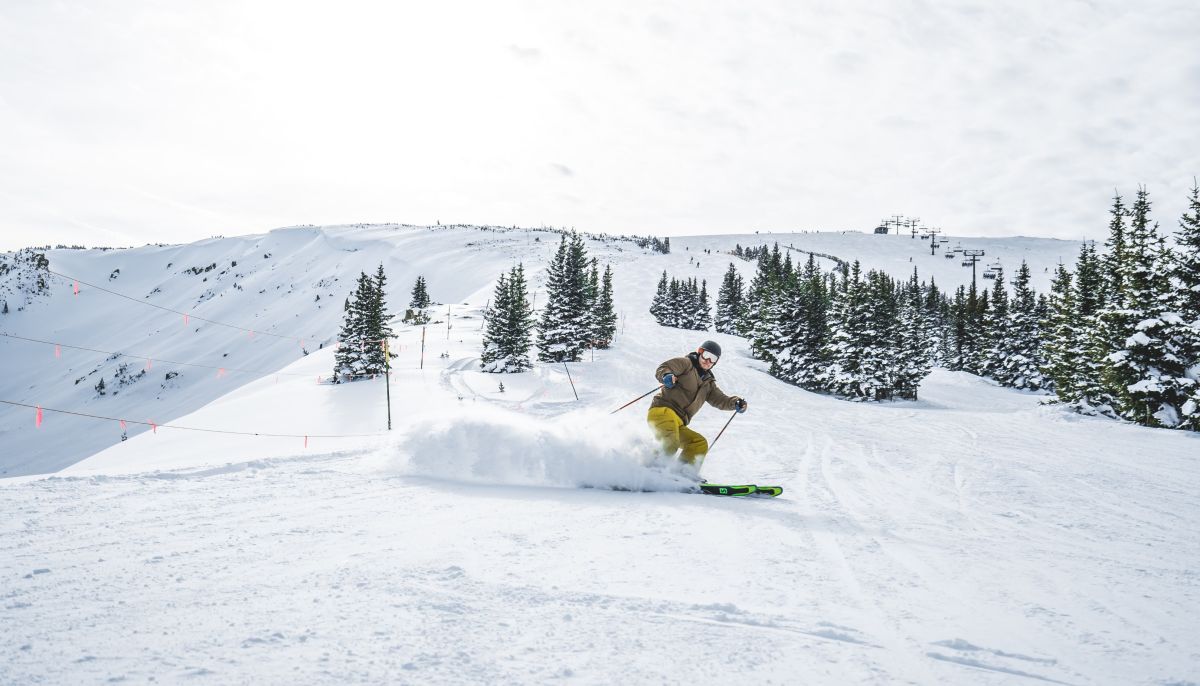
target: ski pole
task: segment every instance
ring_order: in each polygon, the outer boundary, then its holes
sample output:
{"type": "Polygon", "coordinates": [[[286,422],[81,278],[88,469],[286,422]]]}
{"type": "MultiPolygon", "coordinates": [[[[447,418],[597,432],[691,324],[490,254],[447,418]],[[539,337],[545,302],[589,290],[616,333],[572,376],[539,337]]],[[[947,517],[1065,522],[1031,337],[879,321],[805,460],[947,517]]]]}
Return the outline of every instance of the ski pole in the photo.
{"type": "Polygon", "coordinates": [[[632,400],[613,411],[609,414],[614,414],[627,407],[633,404],[647,396],[663,388],[664,386],[660,385],[656,387],[632,400]]]}
{"type": "Polygon", "coordinates": [[[735,417],[737,416],[738,412],[734,411],[731,416],[722,429],[717,435],[709,446],[710,451],[717,441],[728,427],[735,417]]]}

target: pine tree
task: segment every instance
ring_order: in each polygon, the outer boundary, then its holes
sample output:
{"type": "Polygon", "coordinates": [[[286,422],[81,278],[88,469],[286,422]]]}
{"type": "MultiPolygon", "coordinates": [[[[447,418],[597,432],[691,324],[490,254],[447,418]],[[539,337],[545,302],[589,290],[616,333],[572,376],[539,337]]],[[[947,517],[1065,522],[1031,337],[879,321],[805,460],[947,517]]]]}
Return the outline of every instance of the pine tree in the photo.
{"type": "Polygon", "coordinates": [[[409,308],[411,312],[411,317],[406,317],[406,319],[416,325],[421,325],[426,324],[430,321],[430,317],[427,311],[431,304],[430,296],[428,295],[426,283],[423,276],[418,276],[411,292],[411,298],[409,304],[409,308]]]}
{"type": "Polygon", "coordinates": [[[730,263],[729,268],[725,274],[718,292],[716,307],[716,330],[721,333],[734,334],[739,330],[739,323],[744,316],[743,293],[743,281],[734,264],[730,263]]]}
{"type": "Polygon", "coordinates": [[[702,280],[698,300],[698,305],[695,326],[695,330],[708,331],[712,326],[712,316],[706,280],[702,280]]]}
{"type": "Polygon", "coordinates": [[[655,295],[650,306],[650,311],[659,325],[666,326],[670,325],[667,321],[667,316],[670,310],[668,302],[669,294],[668,273],[664,270],[657,287],[655,295]]]}
{"type": "Polygon", "coordinates": [[[1073,289],[1074,313],[1072,324],[1074,331],[1074,349],[1077,353],[1073,387],[1070,397],[1063,398],[1084,414],[1115,414],[1115,401],[1105,389],[1103,374],[1104,365],[1110,349],[1101,319],[1106,300],[1106,279],[1104,273],[1104,265],[1093,244],[1086,243],[1082,246],[1077,263],[1075,285],[1073,289]]]}
{"type": "Polygon", "coordinates": [[[1005,353],[1002,363],[1002,374],[1006,380],[1005,384],[1017,388],[1029,390],[1039,390],[1045,387],[1046,382],[1041,370],[1041,333],[1039,328],[1038,299],[1030,285],[1031,275],[1027,263],[1023,260],[1013,284],[1014,292],[1010,306],[1006,340],[1003,346],[1005,353]]]}
{"type": "Polygon", "coordinates": [[[609,348],[616,332],[617,317],[614,309],[613,290],[613,273],[610,265],[606,265],[601,281],[600,291],[596,304],[592,310],[593,316],[593,332],[592,337],[597,348],[602,349],[609,348]]]}
{"type": "Polygon", "coordinates": [[[1133,207],[1123,262],[1118,265],[1117,272],[1121,286],[1116,295],[1116,306],[1109,309],[1112,334],[1124,335],[1124,339],[1108,357],[1103,378],[1117,400],[1122,416],[1147,426],[1176,426],[1179,422],[1180,401],[1177,380],[1184,375],[1183,363],[1172,341],[1165,335],[1167,322],[1177,316],[1164,310],[1170,284],[1163,277],[1169,272],[1163,265],[1165,247],[1149,217],[1150,203],[1147,189],[1140,187],[1133,207]]]}
{"type": "Polygon", "coordinates": [[[915,267],[912,276],[901,292],[897,325],[897,344],[893,371],[895,392],[899,398],[916,400],[919,384],[929,373],[933,365],[932,347],[930,343],[930,331],[926,316],[925,301],[915,267]]]}
{"type": "Polygon", "coordinates": [[[1172,336],[1176,339],[1185,367],[1184,377],[1179,381],[1180,391],[1186,396],[1181,405],[1181,428],[1200,431],[1200,185],[1194,180],[1189,199],[1190,213],[1186,210],[1179,221],[1179,230],[1175,236],[1176,258],[1174,262],[1176,283],[1174,309],[1180,318],[1180,324],[1173,326],[1172,336]]]}
{"type": "Polygon", "coordinates": [[[381,263],[373,280],[368,279],[365,301],[362,305],[363,317],[363,329],[365,366],[364,374],[381,374],[386,372],[388,364],[385,355],[384,341],[395,337],[390,325],[391,315],[387,312],[386,297],[386,276],[381,263]]]}
{"type": "Polygon", "coordinates": [[[371,373],[367,347],[369,338],[368,325],[368,314],[375,296],[374,281],[365,272],[361,272],[356,282],[354,292],[345,300],[343,325],[339,334],[339,347],[335,355],[334,383],[355,380],[371,373]]]}
{"type": "Polygon", "coordinates": [[[497,373],[518,373],[531,368],[532,364],[529,359],[530,335],[534,325],[534,315],[529,303],[527,286],[522,265],[518,264],[506,275],[502,274],[498,279],[492,304],[485,312],[485,327],[481,365],[483,371],[497,373]]]}
{"type": "Polygon", "coordinates": [[[569,242],[565,234],[548,272],[547,289],[547,300],[538,329],[537,343],[539,360],[556,362],[567,361],[578,361],[590,344],[591,323],[588,308],[588,281],[586,248],[578,234],[572,232],[569,242]]]}
{"type": "Polygon", "coordinates": [[[1081,352],[1076,345],[1077,330],[1072,275],[1061,262],[1057,267],[1051,286],[1047,316],[1042,323],[1044,338],[1042,372],[1062,402],[1071,402],[1075,399],[1078,362],[1081,352]]]}
{"type": "Polygon", "coordinates": [[[985,342],[983,353],[982,375],[991,377],[1003,385],[1010,385],[1012,381],[1008,369],[1009,311],[1008,295],[1002,268],[997,271],[995,283],[991,292],[990,309],[985,316],[983,329],[985,342]]]}

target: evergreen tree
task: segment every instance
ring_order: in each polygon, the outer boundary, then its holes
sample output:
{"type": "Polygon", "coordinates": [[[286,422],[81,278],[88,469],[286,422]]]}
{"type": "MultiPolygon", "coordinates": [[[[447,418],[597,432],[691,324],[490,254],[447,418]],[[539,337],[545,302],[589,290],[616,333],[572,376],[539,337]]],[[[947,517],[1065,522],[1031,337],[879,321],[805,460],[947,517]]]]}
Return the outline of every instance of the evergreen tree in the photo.
{"type": "Polygon", "coordinates": [[[411,291],[411,298],[409,303],[409,307],[413,316],[405,318],[416,325],[422,325],[427,324],[430,320],[428,309],[432,304],[427,291],[427,287],[423,276],[418,276],[411,291]]]}
{"type": "Polygon", "coordinates": [[[712,326],[712,320],[711,307],[707,290],[706,280],[701,282],[700,291],[698,296],[697,311],[694,329],[704,331],[708,331],[712,326]]]}
{"type": "Polygon", "coordinates": [[[1177,341],[1185,367],[1184,377],[1180,381],[1180,392],[1186,396],[1182,403],[1180,427],[1196,431],[1200,429],[1200,185],[1194,180],[1189,199],[1189,211],[1185,211],[1179,222],[1179,230],[1174,238],[1177,249],[1174,264],[1176,283],[1174,309],[1180,318],[1180,323],[1173,326],[1172,335],[1177,341]]]}
{"type": "Polygon", "coordinates": [[[669,295],[668,273],[664,270],[657,287],[656,292],[650,307],[650,311],[659,325],[668,326],[667,318],[670,308],[668,301],[669,295]]]}
{"type": "Polygon", "coordinates": [[[551,362],[578,361],[589,345],[592,326],[588,309],[588,282],[586,250],[581,237],[573,232],[568,240],[565,234],[548,272],[547,289],[547,303],[543,310],[537,337],[538,359],[551,362]]]}
{"type": "Polygon", "coordinates": [[[390,325],[391,315],[387,312],[386,297],[386,276],[381,263],[373,280],[368,277],[361,307],[363,319],[363,329],[365,374],[381,374],[386,372],[388,364],[385,354],[384,340],[390,340],[395,335],[390,325]]]}
{"type": "Polygon", "coordinates": [[[1114,414],[1115,401],[1105,389],[1103,375],[1104,364],[1109,352],[1108,338],[1105,334],[1101,319],[1106,300],[1106,281],[1104,273],[1104,265],[1093,244],[1085,243],[1081,249],[1077,264],[1075,283],[1073,290],[1074,310],[1072,325],[1075,331],[1073,349],[1077,353],[1073,387],[1069,395],[1062,397],[1079,411],[1086,414],[1114,414]]]}
{"type": "Polygon", "coordinates": [[[1044,338],[1042,372],[1062,402],[1071,402],[1075,399],[1078,362],[1082,352],[1077,345],[1078,332],[1076,306],[1073,292],[1072,274],[1061,262],[1057,267],[1051,286],[1047,316],[1042,323],[1044,338]]]}
{"type": "Polygon", "coordinates": [[[983,362],[980,375],[989,376],[1003,385],[1010,385],[1012,380],[1008,373],[1007,358],[1009,354],[1009,305],[1003,270],[1001,267],[997,272],[990,299],[990,308],[983,318],[985,344],[983,352],[983,362]]]}
{"type": "Polygon", "coordinates": [[[506,275],[502,274],[498,280],[492,305],[484,312],[485,328],[481,366],[484,372],[515,373],[524,371],[532,367],[529,357],[531,331],[534,326],[534,315],[529,302],[527,286],[522,265],[518,264],[506,275]]]}
{"type": "Polygon", "coordinates": [[[592,337],[597,348],[608,349],[616,333],[617,316],[614,309],[613,290],[613,273],[610,265],[606,265],[601,281],[600,291],[596,304],[592,309],[593,317],[593,332],[592,337]]]}
{"type": "Polygon", "coordinates": [[[1023,260],[1013,284],[1014,291],[1009,313],[1006,341],[1003,345],[1005,352],[1002,363],[1002,373],[1006,385],[1027,390],[1039,390],[1045,387],[1046,382],[1041,370],[1041,333],[1039,328],[1038,299],[1030,285],[1031,275],[1027,264],[1023,260]]]}
{"type": "Polygon", "coordinates": [[[733,263],[730,263],[729,268],[725,274],[718,292],[716,307],[716,330],[721,333],[734,334],[739,330],[739,322],[744,318],[743,291],[743,280],[733,263]]]}
{"type": "Polygon", "coordinates": [[[343,325],[339,334],[339,346],[335,356],[334,383],[354,380],[376,372],[372,366],[372,352],[367,347],[378,345],[377,339],[372,340],[370,328],[371,311],[378,300],[374,280],[364,272],[361,272],[351,296],[345,300],[343,325]]]}
{"type": "Polygon", "coordinates": [[[1177,319],[1178,314],[1165,310],[1169,299],[1169,281],[1164,277],[1170,272],[1163,264],[1165,247],[1149,217],[1150,203],[1147,189],[1140,187],[1133,207],[1124,260],[1116,269],[1121,285],[1115,306],[1109,309],[1114,326],[1111,333],[1124,335],[1124,339],[1108,357],[1103,376],[1111,393],[1116,397],[1122,416],[1147,426],[1177,426],[1180,420],[1179,413],[1182,403],[1178,379],[1184,376],[1184,365],[1176,345],[1167,335],[1167,325],[1177,319]]]}
{"type": "Polygon", "coordinates": [[[897,345],[893,372],[895,393],[901,398],[916,400],[920,381],[928,375],[933,365],[933,349],[930,343],[930,330],[926,315],[925,301],[915,267],[913,274],[901,293],[897,325],[897,345]]]}

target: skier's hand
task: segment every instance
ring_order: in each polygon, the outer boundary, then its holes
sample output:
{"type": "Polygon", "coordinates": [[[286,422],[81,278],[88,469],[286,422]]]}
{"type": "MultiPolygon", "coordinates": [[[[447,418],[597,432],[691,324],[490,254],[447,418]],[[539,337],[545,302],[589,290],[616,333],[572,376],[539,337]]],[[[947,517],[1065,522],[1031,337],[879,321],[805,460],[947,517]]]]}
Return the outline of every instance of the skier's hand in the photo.
{"type": "Polygon", "coordinates": [[[663,376],[662,383],[665,388],[670,389],[674,387],[675,383],[675,378],[673,373],[668,373],[663,376]]]}
{"type": "Polygon", "coordinates": [[[744,413],[747,408],[747,403],[745,399],[739,397],[735,399],[735,408],[736,412],[740,413],[744,413]]]}

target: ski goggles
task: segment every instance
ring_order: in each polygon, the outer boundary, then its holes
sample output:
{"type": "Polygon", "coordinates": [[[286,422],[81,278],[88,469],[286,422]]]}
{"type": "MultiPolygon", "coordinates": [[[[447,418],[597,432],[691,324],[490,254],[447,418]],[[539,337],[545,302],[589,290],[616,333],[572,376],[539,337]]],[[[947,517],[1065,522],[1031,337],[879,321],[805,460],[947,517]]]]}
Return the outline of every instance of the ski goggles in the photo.
{"type": "Polygon", "coordinates": [[[716,364],[719,358],[720,357],[716,355],[707,350],[700,350],[699,353],[700,358],[708,361],[712,364],[716,364]]]}

